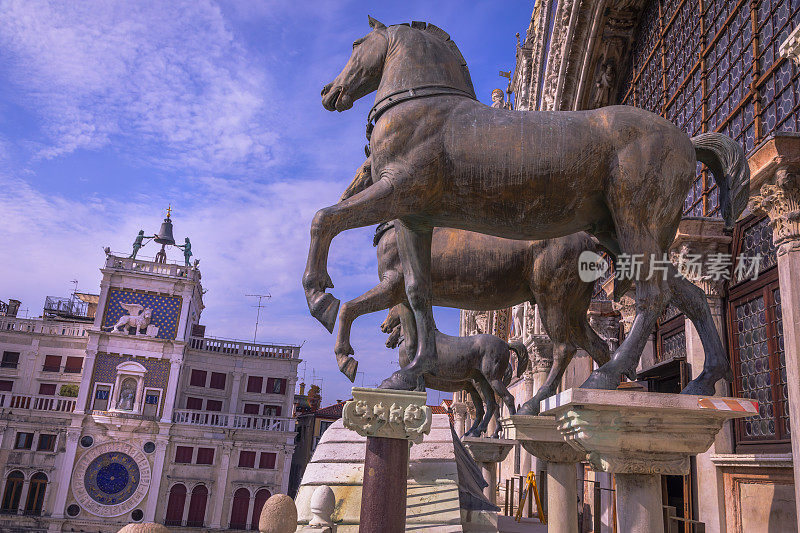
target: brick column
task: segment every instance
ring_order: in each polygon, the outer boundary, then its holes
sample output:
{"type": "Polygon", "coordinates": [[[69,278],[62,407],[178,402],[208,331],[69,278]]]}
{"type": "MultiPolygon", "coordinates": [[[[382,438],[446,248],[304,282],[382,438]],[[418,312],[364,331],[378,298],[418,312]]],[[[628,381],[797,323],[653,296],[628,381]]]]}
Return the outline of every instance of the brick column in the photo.
{"type": "MultiPolygon", "coordinates": [[[[775,138],[771,144],[776,149],[773,160],[775,164],[774,178],[767,180],[751,198],[750,210],[767,212],[773,231],[774,244],[778,247],[777,257],[783,325],[791,433],[796,509],[800,517],[800,349],[800,209],[800,142],[800,138],[775,138]]],[[[769,149],[769,144],[758,151],[769,149]]]]}

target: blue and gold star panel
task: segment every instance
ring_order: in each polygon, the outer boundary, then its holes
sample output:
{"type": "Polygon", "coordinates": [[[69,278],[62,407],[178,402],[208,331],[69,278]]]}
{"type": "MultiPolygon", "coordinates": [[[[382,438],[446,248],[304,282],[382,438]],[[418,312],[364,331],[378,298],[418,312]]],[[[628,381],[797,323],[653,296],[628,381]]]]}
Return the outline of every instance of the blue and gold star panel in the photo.
{"type": "Polygon", "coordinates": [[[114,383],[116,379],[116,367],[124,362],[133,361],[143,365],[147,371],[144,375],[144,386],[148,387],[166,389],[170,370],[170,361],[167,359],[156,359],[136,357],[128,355],[123,355],[98,353],[94,367],[92,382],[92,390],[95,382],[108,383],[114,383]]]}
{"type": "Polygon", "coordinates": [[[102,328],[110,328],[116,324],[120,317],[130,314],[119,303],[138,304],[145,308],[153,309],[150,323],[159,327],[156,338],[169,339],[175,339],[179,320],[182,301],[180,297],[140,293],[125,289],[117,288],[110,288],[102,328]]]}

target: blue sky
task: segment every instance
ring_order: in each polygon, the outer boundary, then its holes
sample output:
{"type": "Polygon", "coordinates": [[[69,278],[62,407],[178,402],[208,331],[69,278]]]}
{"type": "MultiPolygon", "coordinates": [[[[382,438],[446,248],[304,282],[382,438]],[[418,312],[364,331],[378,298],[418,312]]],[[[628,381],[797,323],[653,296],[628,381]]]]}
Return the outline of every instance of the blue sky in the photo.
{"type": "MultiPolygon", "coordinates": [[[[368,13],[388,25],[416,20],[434,23],[449,33],[466,58],[479,99],[489,103],[491,90],[507,83],[497,72],[514,68],[515,32],[525,35],[534,2],[399,1],[395,2],[338,1],[140,2],[52,2],[0,0],[0,137],[0,243],[0,299],[19,298],[31,316],[39,316],[46,295],[68,295],[76,278],[82,291],[98,292],[104,246],[127,252],[137,231],[156,232],[168,204],[172,204],[176,238],[190,237],[208,290],[202,320],[211,336],[252,338],[256,303],[244,294],[271,292],[272,298],[262,310],[258,338],[264,342],[305,343],[302,352],[307,383],[321,382],[324,404],[349,397],[350,382],[338,372],[333,355],[333,337],[309,315],[300,282],[307,252],[309,223],[316,210],[336,201],[363,159],[364,121],[374,96],[365,97],[346,113],[330,113],[320,106],[320,88],[336,76],[348,59],[352,42],[368,32],[368,13]]],[[[342,300],[357,296],[377,283],[375,250],[371,244],[372,227],[344,233],[333,241],[329,269],[336,287],[332,292],[342,300]]],[[[396,354],[384,348],[385,337],[378,328],[386,313],[376,313],[356,320],[351,340],[360,363],[357,385],[373,386],[397,367],[396,354]]],[[[457,334],[458,314],[456,310],[436,309],[440,330],[457,334]]],[[[155,253],[152,243],[142,255],[155,253]]]]}

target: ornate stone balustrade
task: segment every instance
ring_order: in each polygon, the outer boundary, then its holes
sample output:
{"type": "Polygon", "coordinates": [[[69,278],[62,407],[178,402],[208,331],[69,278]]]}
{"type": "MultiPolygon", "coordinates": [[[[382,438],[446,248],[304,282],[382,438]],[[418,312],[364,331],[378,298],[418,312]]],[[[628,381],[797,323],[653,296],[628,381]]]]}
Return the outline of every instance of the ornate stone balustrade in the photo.
{"type": "Polygon", "coordinates": [[[70,413],[74,410],[76,402],[76,398],[53,396],[33,395],[29,395],[5,393],[0,393],[0,408],[55,412],[70,413]]]}
{"type": "Polygon", "coordinates": [[[88,323],[56,322],[39,319],[28,319],[13,317],[0,317],[0,331],[8,331],[26,333],[36,333],[46,335],[52,335],[78,337],[83,337],[88,335],[88,330],[92,325],[88,323]]]}
{"type": "Polygon", "coordinates": [[[298,346],[263,344],[242,341],[221,339],[206,337],[192,337],[190,340],[190,347],[194,350],[224,354],[289,359],[298,358],[300,349],[298,346]]]}
{"type": "Polygon", "coordinates": [[[238,414],[188,410],[175,410],[173,414],[173,422],[178,424],[235,429],[248,429],[264,431],[289,431],[290,418],[283,418],[238,414]]]}

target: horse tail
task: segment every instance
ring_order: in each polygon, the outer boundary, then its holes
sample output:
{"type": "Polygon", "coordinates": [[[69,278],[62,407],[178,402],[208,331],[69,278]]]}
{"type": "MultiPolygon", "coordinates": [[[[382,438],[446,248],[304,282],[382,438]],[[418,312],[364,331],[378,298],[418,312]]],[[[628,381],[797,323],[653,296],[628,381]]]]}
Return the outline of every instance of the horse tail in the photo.
{"type": "MultiPolygon", "coordinates": [[[[517,357],[517,377],[521,377],[523,373],[527,368],[529,363],[529,357],[527,349],[523,343],[519,342],[513,342],[509,344],[509,348],[516,353],[517,357]]],[[[511,369],[509,364],[509,373],[511,369]]]]}
{"type": "Polygon", "coordinates": [[[750,190],[750,172],[744,151],[738,143],[728,136],[717,133],[706,133],[690,138],[695,150],[697,160],[708,166],[718,187],[720,207],[727,228],[732,227],[745,208],[749,199],[750,190]]]}

